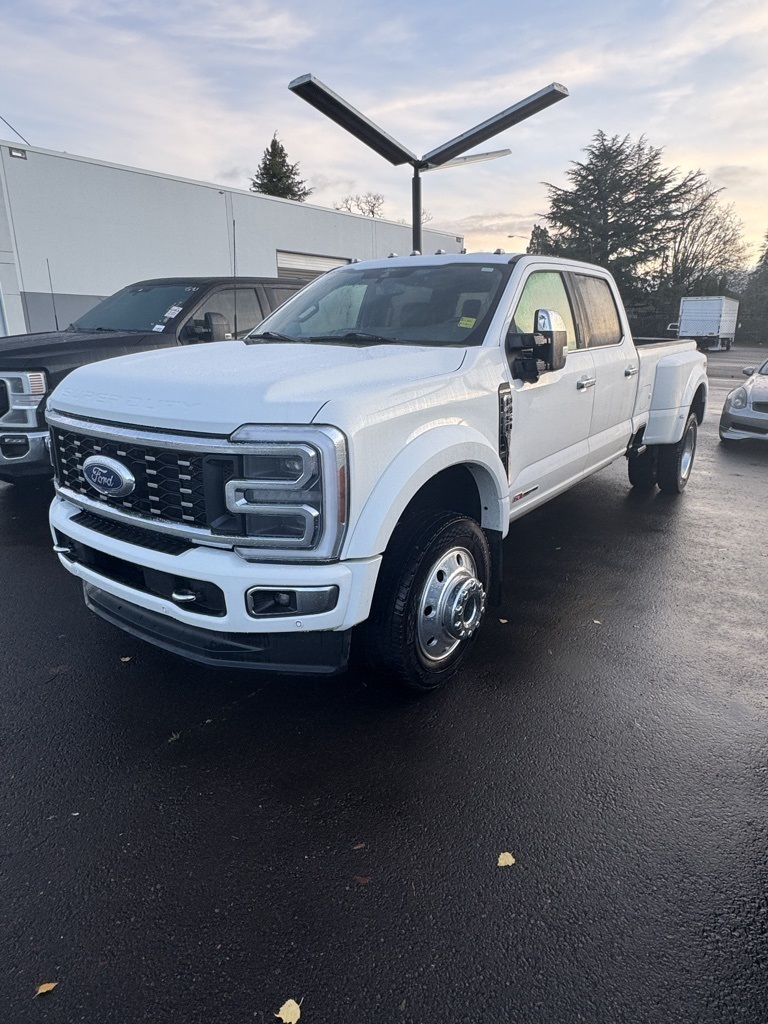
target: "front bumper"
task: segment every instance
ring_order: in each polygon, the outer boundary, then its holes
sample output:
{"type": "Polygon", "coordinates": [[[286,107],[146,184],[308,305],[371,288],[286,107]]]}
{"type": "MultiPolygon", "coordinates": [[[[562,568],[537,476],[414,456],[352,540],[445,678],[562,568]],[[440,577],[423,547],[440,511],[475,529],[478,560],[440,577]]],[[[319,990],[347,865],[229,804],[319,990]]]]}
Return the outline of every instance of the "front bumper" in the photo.
{"type": "MultiPolygon", "coordinates": [[[[135,635],[201,663],[295,671],[323,671],[315,640],[307,641],[307,635],[330,632],[342,635],[368,616],[381,557],[326,564],[247,563],[232,550],[192,545],[178,554],[150,548],[98,532],[75,520],[82,519],[82,508],[57,495],[51,506],[50,521],[55,544],[71,552],[59,551],[60,563],[86,585],[87,602],[94,611],[135,635]],[[282,589],[338,588],[335,606],[319,613],[257,617],[248,612],[246,593],[254,587],[282,589]],[[170,593],[175,586],[184,590],[205,590],[207,606],[194,612],[189,604],[176,604],[170,593]]],[[[333,640],[327,649],[343,653],[343,641],[333,640]]]]}
{"type": "Polygon", "coordinates": [[[768,440],[768,414],[755,411],[748,407],[743,409],[733,410],[725,408],[722,413],[719,426],[720,436],[728,440],[749,439],[768,440]]]}
{"type": "Polygon", "coordinates": [[[343,671],[347,667],[350,645],[350,631],[303,632],[299,635],[280,633],[224,633],[185,624],[116,597],[88,583],[83,584],[86,606],[102,618],[132,635],[165,650],[201,664],[224,668],[255,669],[293,674],[332,675],[343,671]]]}
{"type": "Polygon", "coordinates": [[[0,432],[0,475],[17,477],[28,476],[49,476],[54,473],[46,443],[49,431],[29,432],[0,432]]]}

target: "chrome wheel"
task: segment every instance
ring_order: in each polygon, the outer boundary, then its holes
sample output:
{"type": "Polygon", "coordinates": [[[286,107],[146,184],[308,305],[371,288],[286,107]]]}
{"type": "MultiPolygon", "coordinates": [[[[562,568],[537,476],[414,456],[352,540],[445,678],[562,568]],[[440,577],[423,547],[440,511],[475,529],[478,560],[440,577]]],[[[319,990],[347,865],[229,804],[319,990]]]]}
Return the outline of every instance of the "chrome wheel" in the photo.
{"type": "Polygon", "coordinates": [[[680,440],[675,444],[658,445],[658,475],[657,480],[660,490],[667,494],[680,494],[684,489],[690,477],[696,453],[698,424],[696,414],[691,412],[688,418],[680,440]]]}
{"type": "Polygon", "coordinates": [[[689,429],[685,437],[680,459],[680,475],[682,480],[686,481],[690,475],[696,444],[696,430],[689,429]]]}
{"type": "Polygon", "coordinates": [[[480,625],[485,608],[486,598],[484,587],[478,576],[475,560],[467,548],[455,547],[443,552],[428,573],[417,607],[417,641],[422,657],[433,663],[438,663],[449,657],[462,641],[471,637],[480,625]]]}

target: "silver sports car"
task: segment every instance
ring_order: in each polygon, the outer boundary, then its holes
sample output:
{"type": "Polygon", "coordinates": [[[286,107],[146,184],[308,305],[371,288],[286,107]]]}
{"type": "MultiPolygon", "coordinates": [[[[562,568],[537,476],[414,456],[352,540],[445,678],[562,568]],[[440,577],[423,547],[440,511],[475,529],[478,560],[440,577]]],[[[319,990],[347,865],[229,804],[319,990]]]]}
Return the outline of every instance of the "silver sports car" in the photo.
{"type": "Polygon", "coordinates": [[[720,439],[725,442],[753,438],[768,440],[768,360],[760,368],[747,367],[742,370],[743,374],[749,378],[746,382],[729,393],[726,397],[719,425],[720,439]]]}

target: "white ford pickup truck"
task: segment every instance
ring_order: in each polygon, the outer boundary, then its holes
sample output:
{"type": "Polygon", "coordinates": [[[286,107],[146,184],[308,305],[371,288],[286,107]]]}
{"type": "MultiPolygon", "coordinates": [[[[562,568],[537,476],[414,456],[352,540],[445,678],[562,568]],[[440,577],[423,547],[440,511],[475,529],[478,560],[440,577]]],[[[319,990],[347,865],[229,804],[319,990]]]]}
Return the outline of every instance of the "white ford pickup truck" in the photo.
{"type": "Polygon", "coordinates": [[[63,565],[83,581],[87,605],[106,620],[153,644],[204,664],[318,674],[345,668],[352,641],[383,676],[416,690],[431,690],[456,672],[500,590],[502,542],[512,522],[618,458],[627,458],[631,485],[678,494],[689,478],[707,399],[706,359],[690,341],[635,344],[613,278],[599,267],[556,258],[498,253],[399,257],[344,266],[316,280],[271,314],[247,339],[190,349],[151,351],[78,368],[55,389],[47,405],[57,490],[50,515],[55,548],[63,565]]]}

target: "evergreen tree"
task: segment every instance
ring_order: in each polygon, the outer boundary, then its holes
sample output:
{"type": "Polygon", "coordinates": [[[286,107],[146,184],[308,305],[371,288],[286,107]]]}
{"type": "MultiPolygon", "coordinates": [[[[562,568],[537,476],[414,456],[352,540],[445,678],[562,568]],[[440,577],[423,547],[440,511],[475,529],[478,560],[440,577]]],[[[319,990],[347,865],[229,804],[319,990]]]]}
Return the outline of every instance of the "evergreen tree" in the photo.
{"type": "Polygon", "coordinates": [[[286,151],[275,132],[270,144],[265,150],[260,164],[250,186],[250,190],[262,194],[280,197],[302,202],[314,191],[299,177],[298,164],[289,163],[286,151]]]}
{"type": "Polygon", "coordinates": [[[555,248],[551,237],[547,228],[541,225],[534,225],[526,251],[528,254],[545,255],[555,255],[555,248]]]}
{"type": "Polygon", "coordinates": [[[608,136],[599,130],[586,150],[587,160],[574,162],[566,174],[570,188],[560,188],[548,183],[550,210],[546,217],[554,250],[559,254],[595,263],[610,269],[626,295],[637,294],[653,286],[685,205],[706,179],[701,171],[691,172],[680,178],[677,170],[664,168],[661,162],[662,151],[649,145],[643,136],[636,144],[630,137],[608,136]]]}

